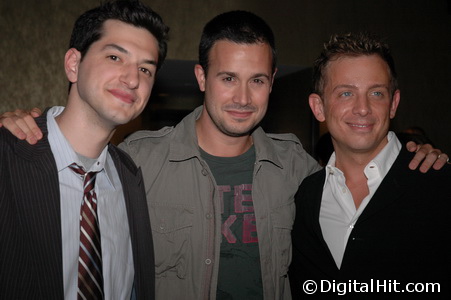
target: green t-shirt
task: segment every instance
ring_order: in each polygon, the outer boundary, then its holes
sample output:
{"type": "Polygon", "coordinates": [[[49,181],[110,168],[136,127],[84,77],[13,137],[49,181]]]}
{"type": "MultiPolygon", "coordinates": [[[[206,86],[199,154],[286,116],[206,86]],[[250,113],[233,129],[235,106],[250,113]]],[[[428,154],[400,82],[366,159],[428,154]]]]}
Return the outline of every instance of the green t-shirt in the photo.
{"type": "Polygon", "coordinates": [[[217,296],[217,300],[234,299],[263,299],[263,292],[261,274],[260,258],[256,225],[252,196],[252,183],[255,158],[255,149],[253,145],[246,153],[236,157],[219,157],[213,156],[201,150],[202,157],[209,165],[219,189],[221,202],[222,224],[222,238],[220,254],[217,296]]]}

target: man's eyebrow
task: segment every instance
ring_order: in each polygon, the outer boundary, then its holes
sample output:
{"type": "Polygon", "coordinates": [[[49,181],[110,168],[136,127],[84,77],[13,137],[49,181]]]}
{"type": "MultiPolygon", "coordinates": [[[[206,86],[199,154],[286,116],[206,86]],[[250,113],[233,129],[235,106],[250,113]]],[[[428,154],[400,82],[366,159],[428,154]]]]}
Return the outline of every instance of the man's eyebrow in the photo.
{"type": "MultiPolygon", "coordinates": [[[[116,44],[108,44],[103,47],[103,50],[111,48],[116,50],[127,55],[131,53],[126,49],[116,44]]],[[[157,64],[158,63],[154,60],[148,59],[144,59],[142,62],[142,63],[154,65],[156,66],[157,64]]]]}
{"type": "MultiPolygon", "coordinates": [[[[224,71],[216,73],[216,76],[220,76],[225,75],[233,77],[238,77],[236,73],[234,72],[224,71]]],[[[251,76],[251,78],[255,78],[264,77],[268,79],[269,81],[270,77],[270,76],[264,73],[256,73],[251,76]]]]}
{"type": "Polygon", "coordinates": [[[267,74],[263,73],[257,73],[253,75],[252,78],[266,77],[265,78],[269,80],[270,80],[271,76],[267,74]]]}
{"type": "Polygon", "coordinates": [[[237,74],[233,72],[225,71],[220,71],[222,72],[218,72],[216,75],[216,76],[220,76],[225,75],[233,77],[237,77],[237,74]]]}
{"type": "MultiPolygon", "coordinates": [[[[333,91],[344,88],[347,89],[357,89],[357,86],[349,84],[341,84],[343,85],[338,85],[334,87],[333,91]]],[[[389,86],[385,84],[375,84],[371,86],[368,89],[382,88],[389,89],[389,86]]]]}
{"type": "Polygon", "coordinates": [[[125,54],[129,54],[129,51],[128,51],[124,48],[116,44],[108,44],[104,46],[102,50],[106,50],[107,49],[112,48],[119,51],[120,52],[125,54]]]}
{"type": "Polygon", "coordinates": [[[333,88],[333,91],[344,88],[347,89],[356,89],[358,88],[354,85],[348,84],[340,84],[342,85],[338,85],[333,88]]]}
{"type": "Polygon", "coordinates": [[[389,89],[389,86],[385,84],[377,84],[370,86],[370,88],[368,89],[381,88],[389,89]]]}

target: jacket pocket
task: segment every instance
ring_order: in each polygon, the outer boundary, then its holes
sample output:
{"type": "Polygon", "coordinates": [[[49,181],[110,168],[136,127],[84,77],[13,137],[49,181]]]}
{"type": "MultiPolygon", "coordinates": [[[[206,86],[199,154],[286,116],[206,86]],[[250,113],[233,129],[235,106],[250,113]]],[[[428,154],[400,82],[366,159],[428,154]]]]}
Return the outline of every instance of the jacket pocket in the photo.
{"type": "Polygon", "coordinates": [[[151,206],[150,212],[154,243],[155,259],[155,267],[156,277],[176,276],[180,278],[185,278],[191,255],[191,248],[190,241],[191,231],[193,224],[193,209],[184,205],[163,203],[157,203],[153,202],[151,206]]]}
{"type": "Polygon", "coordinates": [[[278,276],[286,277],[288,272],[288,268],[291,262],[292,251],[291,232],[293,225],[295,214],[295,205],[293,201],[275,208],[271,212],[271,218],[273,226],[272,238],[273,254],[273,259],[275,263],[275,267],[278,276]]]}

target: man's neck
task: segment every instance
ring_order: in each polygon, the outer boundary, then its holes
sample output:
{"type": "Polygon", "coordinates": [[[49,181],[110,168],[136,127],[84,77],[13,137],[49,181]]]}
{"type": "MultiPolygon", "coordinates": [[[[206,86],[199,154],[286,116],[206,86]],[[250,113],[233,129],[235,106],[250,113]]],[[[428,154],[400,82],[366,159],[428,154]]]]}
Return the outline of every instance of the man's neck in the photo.
{"type": "Polygon", "coordinates": [[[115,130],[107,130],[96,124],[93,124],[86,119],[84,113],[73,113],[67,106],[66,109],[59,115],[55,119],[61,131],[72,147],[74,151],[89,158],[97,158],[110,140],[115,130]]]}
{"type": "Polygon", "coordinates": [[[206,128],[201,124],[200,120],[196,120],[196,131],[198,142],[199,147],[209,154],[214,156],[223,157],[233,157],[238,156],[246,152],[253,144],[252,136],[248,135],[237,137],[229,136],[223,133],[218,130],[211,130],[206,128]]]}
{"type": "Polygon", "coordinates": [[[375,157],[372,155],[356,154],[348,152],[335,151],[336,159],[335,166],[343,172],[346,181],[346,185],[351,192],[356,209],[358,209],[363,200],[369,193],[367,178],[364,172],[366,165],[375,157]]]}

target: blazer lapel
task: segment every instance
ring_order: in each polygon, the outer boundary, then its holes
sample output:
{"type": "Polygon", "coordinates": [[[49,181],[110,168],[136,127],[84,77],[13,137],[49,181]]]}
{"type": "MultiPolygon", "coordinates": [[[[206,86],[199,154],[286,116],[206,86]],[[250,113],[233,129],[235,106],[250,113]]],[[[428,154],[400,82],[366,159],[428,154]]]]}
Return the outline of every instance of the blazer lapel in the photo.
{"type": "Polygon", "coordinates": [[[387,209],[405,193],[404,186],[402,182],[405,178],[402,174],[401,170],[407,168],[410,160],[408,152],[403,148],[392,166],[368,204],[357,221],[356,225],[372,217],[383,209],[387,209]]]}
{"type": "Polygon", "coordinates": [[[322,232],[320,225],[320,212],[322,200],[323,189],[325,177],[325,170],[324,170],[319,174],[321,174],[313,184],[315,188],[313,192],[313,197],[315,201],[313,203],[313,214],[309,214],[309,218],[311,215],[311,222],[308,223],[312,225],[312,229],[315,234],[316,234],[317,238],[321,240],[326,247],[327,249],[327,245],[323,237],[322,232]]]}
{"type": "Polygon", "coordinates": [[[327,253],[328,259],[322,265],[326,269],[325,274],[336,274],[339,270],[332,255],[326,242],[323,236],[320,224],[320,212],[322,200],[323,190],[325,179],[326,169],[321,170],[313,183],[314,189],[312,198],[314,198],[312,214],[309,214],[307,217],[311,218],[308,223],[312,225],[312,230],[321,244],[323,250],[327,253]]]}
{"type": "Polygon", "coordinates": [[[133,254],[133,258],[135,270],[135,279],[134,286],[137,299],[145,299],[154,298],[155,292],[155,271],[152,235],[146,198],[143,183],[141,170],[135,166],[131,159],[114,146],[110,144],[109,151],[117,169],[123,188],[126,207],[133,254]]]}
{"type": "Polygon", "coordinates": [[[137,194],[141,191],[142,177],[136,173],[132,171],[132,166],[129,166],[118,156],[117,149],[110,145],[109,148],[110,155],[111,155],[120,178],[122,185],[127,212],[128,219],[130,228],[130,233],[133,241],[134,234],[135,222],[133,215],[133,199],[137,199],[141,194],[137,194]]]}
{"type": "Polygon", "coordinates": [[[14,189],[17,193],[16,198],[21,200],[17,202],[25,232],[30,235],[27,238],[30,247],[29,252],[33,257],[35,272],[42,275],[35,279],[40,282],[43,291],[49,295],[54,295],[61,298],[63,297],[62,247],[60,197],[59,182],[56,164],[47,139],[46,114],[37,119],[38,126],[43,130],[44,138],[36,145],[29,145],[24,141],[18,141],[16,149],[17,155],[32,162],[24,164],[18,160],[14,179],[23,187],[25,181],[28,189],[18,187],[14,189]]]}

